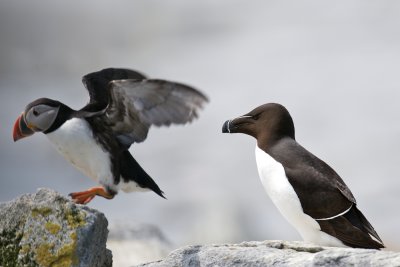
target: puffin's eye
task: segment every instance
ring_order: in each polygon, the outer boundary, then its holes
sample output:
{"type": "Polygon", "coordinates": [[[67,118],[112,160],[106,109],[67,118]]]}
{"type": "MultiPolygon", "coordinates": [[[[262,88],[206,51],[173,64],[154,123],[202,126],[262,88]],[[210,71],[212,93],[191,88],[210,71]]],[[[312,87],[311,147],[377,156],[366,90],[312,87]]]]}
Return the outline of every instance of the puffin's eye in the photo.
{"type": "Polygon", "coordinates": [[[34,109],[33,110],[33,114],[34,116],[38,116],[39,114],[39,112],[34,109]]]}

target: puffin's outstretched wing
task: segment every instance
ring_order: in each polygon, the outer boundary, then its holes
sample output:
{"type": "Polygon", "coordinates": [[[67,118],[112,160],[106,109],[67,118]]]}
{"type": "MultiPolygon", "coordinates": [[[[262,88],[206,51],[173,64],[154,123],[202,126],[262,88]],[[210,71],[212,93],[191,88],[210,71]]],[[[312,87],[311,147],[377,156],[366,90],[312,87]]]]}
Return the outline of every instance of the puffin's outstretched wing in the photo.
{"type": "Polygon", "coordinates": [[[100,71],[87,74],[81,79],[90,94],[90,102],[78,112],[81,117],[91,117],[96,116],[96,121],[111,128],[115,136],[124,147],[128,147],[135,142],[141,142],[145,140],[151,125],[162,126],[168,126],[171,124],[184,124],[191,121],[197,117],[198,111],[208,99],[200,92],[188,86],[181,84],[162,80],[148,79],[142,74],[133,70],[125,69],[108,68],[100,71]]]}
{"type": "Polygon", "coordinates": [[[106,112],[106,116],[111,127],[121,143],[128,146],[134,142],[140,142],[144,141],[151,125],[162,126],[168,126],[171,124],[184,124],[190,122],[198,116],[198,110],[202,108],[203,104],[208,101],[207,97],[200,92],[188,86],[182,84],[161,80],[152,79],[148,80],[138,80],[129,79],[125,80],[115,80],[110,83],[110,92],[111,98],[106,112]]]}
{"type": "Polygon", "coordinates": [[[87,112],[87,115],[94,115],[98,112],[103,111],[108,106],[110,97],[109,84],[111,81],[116,80],[128,79],[141,80],[146,79],[146,76],[138,72],[128,69],[113,68],[109,68],[99,71],[90,73],[82,77],[82,81],[89,93],[90,99],[89,103],[79,111],[83,112],[87,112]]]}

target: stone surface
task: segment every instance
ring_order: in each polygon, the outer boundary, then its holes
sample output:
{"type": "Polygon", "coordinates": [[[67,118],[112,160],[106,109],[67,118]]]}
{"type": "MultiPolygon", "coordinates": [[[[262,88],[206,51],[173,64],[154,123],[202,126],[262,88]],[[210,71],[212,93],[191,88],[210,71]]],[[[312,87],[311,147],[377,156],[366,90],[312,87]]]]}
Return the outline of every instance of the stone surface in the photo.
{"type": "Polygon", "coordinates": [[[362,267],[375,266],[400,266],[400,252],[381,251],[366,249],[338,248],[319,247],[302,242],[290,241],[265,241],[263,242],[246,242],[238,244],[191,246],[178,249],[170,253],[168,257],[161,261],[143,264],[141,267],[165,267],[170,266],[181,267],[179,266],[191,267],[202,266],[200,267],[251,266],[291,266],[295,267],[304,266],[358,266],[362,267]]]}
{"type": "Polygon", "coordinates": [[[97,211],[81,205],[77,205],[51,189],[39,189],[36,194],[26,194],[10,202],[0,203],[0,266],[54,266],[94,266],[105,267],[112,266],[112,253],[106,249],[106,242],[108,233],[107,226],[108,222],[103,214],[97,211]]]}

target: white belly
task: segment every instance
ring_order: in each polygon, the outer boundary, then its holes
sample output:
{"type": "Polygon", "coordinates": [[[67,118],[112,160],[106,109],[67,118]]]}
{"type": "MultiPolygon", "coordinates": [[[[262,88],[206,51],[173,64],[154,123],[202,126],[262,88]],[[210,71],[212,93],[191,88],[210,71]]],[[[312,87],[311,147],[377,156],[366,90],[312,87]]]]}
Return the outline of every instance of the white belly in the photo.
{"type": "Polygon", "coordinates": [[[48,138],[58,151],[74,166],[86,175],[102,185],[107,185],[112,187],[113,183],[113,177],[110,166],[111,166],[110,158],[108,152],[104,151],[100,145],[96,143],[89,125],[86,120],[74,118],[65,122],[60,128],[53,132],[47,134],[48,138]]]}
{"type": "Polygon", "coordinates": [[[255,152],[257,165],[260,178],[265,190],[275,205],[288,222],[296,229],[305,241],[325,246],[346,246],[339,240],[321,231],[319,224],[311,217],[304,213],[299,199],[293,188],[287,178],[282,164],[278,162],[265,152],[256,146],[255,152]]]}
{"type": "Polygon", "coordinates": [[[115,187],[119,190],[120,188],[123,192],[127,193],[134,192],[146,192],[150,190],[151,189],[145,188],[143,188],[139,186],[136,182],[132,181],[124,182],[122,176],[120,183],[115,187]]]}

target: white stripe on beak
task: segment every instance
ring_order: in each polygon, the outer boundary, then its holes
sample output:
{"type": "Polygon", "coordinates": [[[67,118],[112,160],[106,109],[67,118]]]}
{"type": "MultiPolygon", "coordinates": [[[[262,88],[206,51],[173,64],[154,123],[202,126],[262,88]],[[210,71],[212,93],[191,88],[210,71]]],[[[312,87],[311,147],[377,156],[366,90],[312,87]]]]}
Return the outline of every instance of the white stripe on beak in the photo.
{"type": "Polygon", "coordinates": [[[226,129],[228,133],[231,133],[230,124],[235,120],[243,118],[250,118],[253,116],[245,115],[243,116],[241,116],[231,120],[227,120],[226,123],[226,129]]]}
{"type": "Polygon", "coordinates": [[[249,118],[253,117],[248,115],[244,115],[239,117],[237,118],[249,118]]]}

